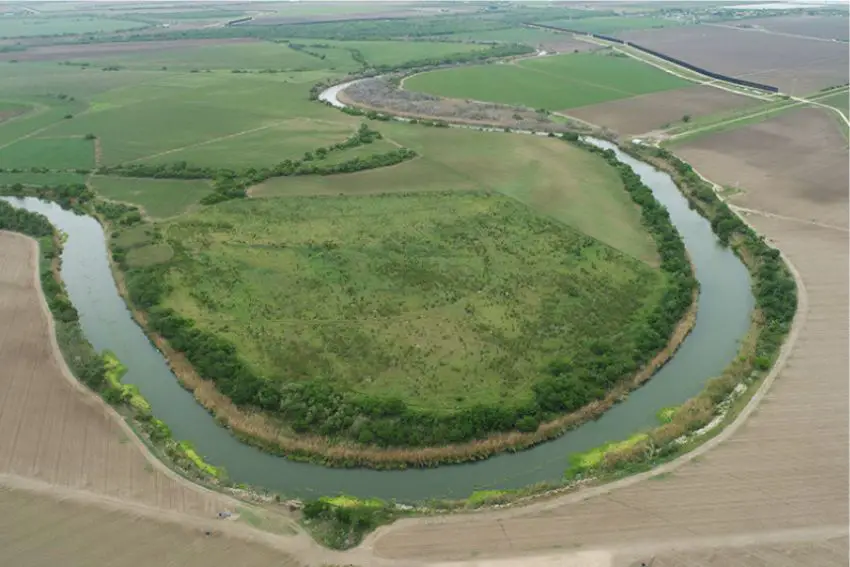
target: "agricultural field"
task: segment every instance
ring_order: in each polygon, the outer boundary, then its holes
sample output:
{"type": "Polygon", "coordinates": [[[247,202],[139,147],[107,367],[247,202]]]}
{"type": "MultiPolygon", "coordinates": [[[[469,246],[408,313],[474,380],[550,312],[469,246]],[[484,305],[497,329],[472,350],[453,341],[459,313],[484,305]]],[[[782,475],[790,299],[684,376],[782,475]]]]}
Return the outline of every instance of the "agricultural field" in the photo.
{"type": "Polygon", "coordinates": [[[583,351],[588,338],[605,340],[636,321],[660,298],[664,277],[651,268],[503,196],[489,193],[453,192],[357,197],[295,197],[226,203],[178,219],[165,226],[166,240],[184,251],[184,258],[172,265],[168,278],[172,290],[164,304],[195,321],[199,327],[232,341],[259,374],[276,381],[312,381],[319,373],[336,385],[370,397],[398,399],[426,410],[453,411],[474,405],[512,404],[527,400],[546,360],[583,351]]]}
{"type": "Polygon", "coordinates": [[[0,174],[0,185],[13,185],[19,183],[23,185],[44,186],[67,185],[85,183],[86,179],[85,175],[73,172],[49,172],[45,173],[21,172],[17,172],[2,171],[0,174]]]}
{"type": "Polygon", "coordinates": [[[38,45],[28,46],[22,51],[15,50],[6,52],[0,51],[0,61],[7,61],[14,60],[19,62],[32,61],[62,61],[75,60],[89,62],[96,65],[101,57],[116,57],[122,54],[130,56],[138,56],[138,54],[166,51],[177,51],[187,48],[195,48],[209,46],[233,45],[245,43],[253,43],[257,41],[249,38],[223,38],[221,39],[198,39],[143,41],[127,41],[107,43],[45,45],[38,45]]]}
{"type": "Polygon", "coordinates": [[[686,118],[689,123],[695,118],[733,110],[752,108],[760,104],[757,100],[708,86],[697,85],[679,89],[671,90],[571,109],[568,115],[606,128],[625,136],[637,135],[663,128],[672,123],[682,123],[686,118]]]}
{"type": "Polygon", "coordinates": [[[0,17],[0,38],[18,38],[36,36],[50,36],[68,34],[88,34],[106,32],[114,32],[146,27],[148,24],[136,21],[90,17],[0,17]]]}
{"type": "Polygon", "coordinates": [[[0,122],[14,118],[31,110],[31,106],[24,104],[4,101],[0,101],[0,122]]]}
{"type": "Polygon", "coordinates": [[[845,117],[850,117],[850,94],[846,92],[839,93],[826,97],[818,99],[818,102],[831,106],[841,111],[845,117]]]}
{"type": "Polygon", "coordinates": [[[110,414],[105,404],[82,387],[66,368],[52,336],[54,331],[40,293],[37,277],[38,252],[34,241],[17,234],[0,231],[0,317],[14,332],[6,332],[0,339],[0,360],[4,361],[0,384],[0,474],[18,475],[53,485],[194,515],[208,517],[229,504],[229,499],[221,495],[197,489],[158,464],[154,467],[140,442],[110,414]]]}
{"type": "Polygon", "coordinates": [[[141,206],[149,217],[156,219],[174,216],[189,210],[211,191],[210,182],[202,180],[142,179],[121,177],[95,176],[91,179],[94,190],[108,199],[123,202],[131,203],[141,206]]]}
{"type": "Polygon", "coordinates": [[[51,169],[63,170],[76,168],[89,169],[95,166],[93,141],[79,137],[65,137],[45,138],[33,137],[19,140],[8,145],[4,145],[0,151],[0,168],[21,168],[44,167],[51,169]]]}
{"type": "Polygon", "coordinates": [[[737,191],[731,198],[733,202],[747,208],[778,214],[788,211],[805,219],[816,218],[825,223],[846,228],[848,220],[847,187],[848,158],[845,139],[834,116],[828,110],[817,108],[801,108],[781,113],[762,122],[687,139],[672,147],[675,152],[712,180],[737,191]]]}
{"type": "Polygon", "coordinates": [[[292,40],[296,43],[307,45],[309,50],[321,53],[326,53],[342,50],[357,50],[370,65],[396,65],[410,61],[439,58],[460,53],[464,53],[484,50],[486,46],[472,44],[452,42],[438,42],[418,41],[414,42],[396,41],[344,41],[322,40],[292,40]]]}
{"type": "Polygon", "coordinates": [[[571,19],[566,19],[538,22],[533,22],[540,24],[583,32],[615,35],[619,32],[626,30],[636,30],[668,27],[682,25],[677,21],[654,16],[638,17],[628,17],[610,16],[606,17],[571,19]]]}
{"type": "Polygon", "coordinates": [[[554,110],[563,110],[688,86],[689,82],[628,58],[599,52],[590,54],[582,53],[521,60],[512,64],[495,64],[434,71],[412,76],[404,82],[404,87],[409,90],[456,98],[464,98],[554,110]]]}
{"type": "Polygon", "coordinates": [[[847,83],[850,58],[846,44],[707,25],[701,25],[658,30],[626,31],[616,35],[621,38],[672,56],[704,68],[736,77],[778,86],[782,91],[797,95],[807,95],[826,87],[847,83]]]}
{"type": "Polygon", "coordinates": [[[843,17],[809,16],[780,16],[760,19],[749,19],[737,25],[741,27],[762,29],[772,33],[792,34],[830,40],[835,39],[846,41],[850,38],[850,30],[848,30],[848,16],[843,17]]]}

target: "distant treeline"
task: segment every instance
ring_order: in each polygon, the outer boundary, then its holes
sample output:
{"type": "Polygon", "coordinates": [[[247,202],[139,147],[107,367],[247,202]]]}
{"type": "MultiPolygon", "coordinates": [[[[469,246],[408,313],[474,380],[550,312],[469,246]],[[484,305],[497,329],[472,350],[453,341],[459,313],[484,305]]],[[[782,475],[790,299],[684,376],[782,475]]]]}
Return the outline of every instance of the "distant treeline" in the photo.
{"type": "Polygon", "coordinates": [[[774,93],[779,91],[778,87],[770,85],[746,80],[718,73],[692,64],[682,60],[660,52],[653,50],[632,42],[627,41],[611,36],[547,25],[529,23],[525,25],[558,31],[590,36],[612,42],[629,46],[673,63],[703,75],[742,86],[774,93]]]}

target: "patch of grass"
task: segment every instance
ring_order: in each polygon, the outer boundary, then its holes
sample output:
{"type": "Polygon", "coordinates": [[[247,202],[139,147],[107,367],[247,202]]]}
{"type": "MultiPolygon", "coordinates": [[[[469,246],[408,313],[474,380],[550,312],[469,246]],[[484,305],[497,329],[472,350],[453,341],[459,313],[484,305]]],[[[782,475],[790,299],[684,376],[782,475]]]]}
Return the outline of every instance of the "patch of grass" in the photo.
{"type": "Polygon", "coordinates": [[[486,46],[471,44],[443,42],[411,41],[342,41],[320,40],[292,40],[296,42],[309,45],[327,45],[338,49],[357,50],[369,65],[396,65],[410,61],[444,57],[450,55],[485,50],[486,46]]]}
{"type": "Polygon", "coordinates": [[[568,38],[565,35],[543,30],[521,27],[523,28],[509,28],[494,30],[467,32],[460,32],[446,37],[459,40],[488,41],[513,42],[531,45],[536,45],[543,42],[562,40],[568,38]]]}
{"type": "Polygon", "coordinates": [[[197,327],[229,340],[259,374],[279,383],[311,381],[319,376],[357,394],[384,399],[395,398],[422,409],[452,412],[475,405],[512,404],[528,400],[549,359],[583,352],[591,339],[612,340],[622,329],[636,323],[657,300],[665,282],[661,274],[643,264],[497,194],[462,192],[363,197],[294,198],[229,202],[175,220],[165,227],[167,240],[178,252],[167,279],[172,290],[164,304],[196,322],[197,327]]]}
{"type": "Polygon", "coordinates": [[[636,16],[624,17],[615,16],[611,17],[604,17],[556,20],[537,23],[584,32],[615,35],[620,31],[645,29],[669,27],[682,25],[680,21],[650,16],[636,16]]]}
{"type": "Polygon", "coordinates": [[[152,218],[165,218],[180,214],[188,210],[198,203],[203,197],[212,192],[211,184],[204,180],[192,180],[150,179],[103,176],[93,176],[92,183],[94,190],[108,199],[140,205],[152,218]]]}
{"type": "Polygon", "coordinates": [[[23,185],[42,186],[46,186],[67,185],[85,183],[86,175],[69,172],[52,172],[42,173],[22,172],[18,173],[4,172],[0,172],[0,185],[13,185],[19,183],[23,185]]]}
{"type": "Polygon", "coordinates": [[[170,260],[173,256],[173,250],[167,243],[157,243],[144,246],[137,247],[130,249],[127,253],[126,261],[128,266],[133,267],[144,267],[164,263],[170,260]]]}
{"type": "Polygon", "coordinates": [[[480,190],[497,191],[528,205],[534,209],[650,264],[657,264],[657,252],[654,244],[641,225],[639,212],[630,199],[616,173],[600,158],[551,138],[493,134],[460,129],[441,129],[386,123],[379,127],[384,137],[416,151],[420,158],[393,167],[343,175],[272,179],[253,189],[253,196],[338,195],[364,195],[380,193],[459,190],[480,190]]]}
{"type": "Polygon", "coordinates": [[[820,103],[828,105],[841,111],[846,116],[850,116],[850,93],[844,91],[833,95],[817,99],[820,103]]]}
{"type": "Polygon", "coordinates": [[[92,141],[79,138],[26,138],[13,143],[0,150],[0,167],[13,168],[46,167],[52,169],[72,169],[76,168],[87,169],[94,167],[94,154],[92,141]]]}
{"type": "Polygon", "coordinates": [[[649,438],[647,434],[643,433],[638,433],[623,441],[607,443],[599,447],[594,448],[585,452],[570,455],[570,467],[564,475],[568,478],[573,478],[586,472],[594,470],[602,464],[608,454],[615,453],[635,447],[644,442],[649,438]]]}
{"type": "Polygon", "coordinates": [[[650,93],[690,86],[689,82],[629,58],[592,53],[580,53],[541,58],[527,59],[511,64],[495,64],[439,70],[413,76],[404,82],[406,90],[419,91],[447,97],[487,101],[553,110],[563,110],[650,93]]]}

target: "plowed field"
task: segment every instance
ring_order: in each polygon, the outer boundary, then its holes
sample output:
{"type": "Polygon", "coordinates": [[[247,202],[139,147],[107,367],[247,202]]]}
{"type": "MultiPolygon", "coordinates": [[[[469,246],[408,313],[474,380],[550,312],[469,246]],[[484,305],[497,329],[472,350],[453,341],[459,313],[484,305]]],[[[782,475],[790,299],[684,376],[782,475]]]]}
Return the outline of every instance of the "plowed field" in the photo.
{"type": "Polygon", "coordinates": [[[706,86],[694,86],[686,88],[649,94],[572,109],[565,112],[569,115],[609,129],[625,136],[642,134],[682,120],[686,116],[694,117],[707,115],[755,105],[759,101],[723,90],[706,86]]]}
{"type": "Polygon", "coordinates": [[[742,190],[731,198],[732,202],[744,207],[846,227],[848,222],[848,156],[845,139],[833,114],[821,108],[801,108],[752,125],[693,138],[675,147],[675,151],[698,170],[717,183],[742,190]]]}
{"type": "Polygon", "coordinates": [[[224,496],[194,487],[164,469],[161,464],[150,461],[132,434],[119,424],[100,400],[82,389],[65,368],[64,361],[58,360],[51,324],[47,317],[36,275],[37,249],[33,240],[14,234],[0,231],[0,342],[0,473],[36,479],[53,484],[191,514],[214,517],[217,511],[232,508],[232,501],[224,496]]]}
{"type": "Polygon", "coordinates": [[[713,71],[737,77],[778,86],[781,90],[796,95],[804,95],[828,86],[847,83],[848,79],[848,51],[847,44],[715,26],[704,25],[654,30],[623,32],[617,36],[713,71]]]}

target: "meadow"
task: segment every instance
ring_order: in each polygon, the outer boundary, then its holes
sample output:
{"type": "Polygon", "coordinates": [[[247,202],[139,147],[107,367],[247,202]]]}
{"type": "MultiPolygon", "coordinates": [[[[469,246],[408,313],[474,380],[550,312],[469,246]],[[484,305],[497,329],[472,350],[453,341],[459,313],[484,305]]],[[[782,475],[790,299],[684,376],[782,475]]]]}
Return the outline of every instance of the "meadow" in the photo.
{"type": "Polygon", "coordinates": [[[285,196],[319,194],[334,195],[361,195],[382,192],[467,190],[495,191],[509,196],[554,219],[650,264],[657,264],[657,249],[640,222],[640,212],[623,189],[617,174],[598,157],[551,138],[488,133],[469,130],[419,127],[394,123],[382,123],[377,127],[385,138],[416,151],[420,157],[400,165],[350,174],[272,179],[251,190],[254,196],[285,196]]]}
{"type": "Polygon", "coordinates": [[[209,182],[202,180],[143,179],[103,176],[94,176],[91,180],[93,189],[108,199],[123,202],[131,203],[141,206],[147,215],[155,219],[170,217],[185,212],[198,203],[205,196],[212,192],[209,182]]]}
{"type": "Polygon", "coordinates": [[[29,171],[23,172],[0,171],[0,185],[12,185],[17,184],[39,186],[47,186],[81,184],[86,182],[86,175],[71,172],[58,172],[34,173],[29,171]]]}
{"type": "Polygon", "coordinates": [[[415,75],[405,80],[404,86],[407,90],[424,92],[441,96],[518,105],[549,110],[563,110],[645,94],[690,86],[690,82],[625,57],[614,56],[607,52],[579,53],[521,60],[510,64],[494,64],[433,71],[415,75]]]}
{"type": "Polygon", "coordinates": [[[179,252],[167,275],[170,291],[163,305],[195,321],[198,327],[232,342],[258,374],[280,383],[312,381],[319,375],[335,385],[370,397],[400,399],[411,407],[451,412],[468,406],[526,402],[547,361],[557,356],[569,358],[587,348],[588,341],[612,340],[657,301],[665,278],[646,265],[503,196],[485,192],[451,192],[352,197],[298,197],[230,202],[184,216],[163,226],[166,241],[179,252]]]}

